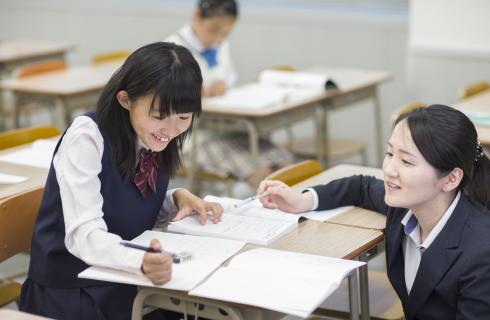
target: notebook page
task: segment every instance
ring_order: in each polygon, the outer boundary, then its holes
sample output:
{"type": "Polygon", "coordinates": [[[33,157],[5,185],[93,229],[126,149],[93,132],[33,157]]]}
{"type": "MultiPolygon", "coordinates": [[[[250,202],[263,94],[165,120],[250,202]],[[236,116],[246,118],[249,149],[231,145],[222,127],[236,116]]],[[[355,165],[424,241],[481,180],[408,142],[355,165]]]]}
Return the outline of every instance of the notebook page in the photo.
{"type": "Polygon", "coordinates": [[[0,184],[13,184],[22,182],[28,180],[28,177],[13,175],[2,173],[0,173],[0,184]]]}
{"type": "Polygon", "coordinates": [[[263,248],[248,251],[235,256],[227,267],[222,267],[203,283],[190,292],[190,294],[209,298],[248,304],[299,316],[306,317],[326,299],[339,285],[342,279],[351,271],[364,264],[363,262],[351,261],[263,248]]]}
{"type": "Polygon", "coordinates": [[[258,80],[259,82],[265,84],[281,86],[285,87],[308,88],[313,89],[320,92],[325,90],[325,85],[329,78],[327,75],[317,73],[281,71],[279,70],[265,70],[259,73],[258,80]]]}
{"type": "MultiPolygon", "coordinates": [[[[172,252],[192,251],[192,259],[180,264],[173,264],[172,271],[172,279],[167,283],[158,287],[179,290],[190,290],[217,268],[226,260],[240,250],[245,244],[245,242],[240,241],[176,234],[159,232],[155,231],[145,231],[144,233],[133,240],[132,242],[147,246],[151,240],[155,238],[159,240],[165,250],[172,252]]],[[[79,274],[79,278],[84,278],[137,285],[148,286],[154,286],[151,281],[142,275],[135,274],[119,270],[99,267],[90,267],[79,274]]]]}
{"type": "Polygon", "coordinates": [[[187,217],[179,221],[171,222],[168,226],[168,231],[174,232],[231,239],[240,240],[259,245],[267,245],[283,235],[296,228],[297,228],[297,222],[286,221],[266,219],[248,216],[229,214],[223,214],[221,222],[215,224],[209,221],[204,225],[200,225],[199,216],[195,215],[187,217]]]}
{"type": "Polygon", "coordinates": [[[57,140],[53,139],[41,139],[34,142],[30,147],[5,154],[0,156],[0,161],[3,161],[17,164],[30,166],[42,168],[49,168],[52,160],[53,153],[57,143],[57,140]]]}
{"type": "Polygon", "coordinates": [[[343,206],[345,207],[340,207],[335,209],[318,211],[311,211],[299,214],[301,215],[301,216],[306,218],[312,220],[323,222],[327,221],[337,216],[354,208],[353,206],[343,206]]]}
{"type": "Polygon", "coordinates": [[[258,199],[237,208],[234,207],[235,204],[239,204],[242,200],[238,199],[223,197],[218,197],[209,195],[203,198],[207,201],[220,203],[227,214],[240,215],[277,220],[286,221],[291,221],[297,222],[301,216],[296,214],[287,213],[283,211],[279,210],[264,208],[258,199]]]}

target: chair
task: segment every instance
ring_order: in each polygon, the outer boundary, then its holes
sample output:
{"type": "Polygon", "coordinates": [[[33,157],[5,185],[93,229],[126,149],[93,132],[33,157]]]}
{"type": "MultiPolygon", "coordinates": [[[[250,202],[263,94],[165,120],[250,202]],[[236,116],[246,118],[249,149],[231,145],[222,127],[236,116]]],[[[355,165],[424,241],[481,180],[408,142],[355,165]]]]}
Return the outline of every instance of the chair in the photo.
{"type": "Polygon", "coordinates": [[[399,109],[392,113],[391,117],[391,121],[392,127],[394,127],[395,121],[402,115],[410,112],[416,109],[422,108],[427,106],[424,103],[420,102],[413,102],[399,109]]]}
{"type": "Polygon", "coordinates": [[[479,81],[466,86],[460,91],[459,96],[460,100],[465,99],[482,92],[490,89],[490,84],[486,81],[479,81]]]}
{"type": "Polygon", "coordinates": [[[324,167],[317,161],[313,160],[305,160],[305,161],[287,166],[276,171],[267,176],[266,179],[271,180],[278,180],[283,182],[289,186],[296,184],[324,171],[324,167]]]}
{"type": "MultiPolygon", "coordinates": [[[[20,127],[20,118],[22,113],[23,114],[30,119],[31,109],[35,107],[40,107],[49,108],[53,124],[56,122],[56,114],[54,106],[53,99],[49,97],[33,95],[28,95],[30,96],[24,97],[15,103],[14,108],[14,123],[16,128],[20,127]]],[[[22,79],[47,73],[65,70],[67,67],[66,63],[62,60],[49,60],[36,63],[22,67],[16,71],[16,78],[22,79]]]]}
{"type": "MultiPolygon", "coordinates": [[[[13,256],[21,252],[29,251],[35,221],[40,205],[44,187],[41,187],[0,200],[0,263],[13,256]]],[[[0,307],[14,301],[18,301],[20,297],[20,291],[21,285],[13,280],[5,279],[0,279],[0,307]]]]}
{"type": "Polygon", "coordinates": [[[0,150],[9,148],[24,144],[30,143],[38,139],[43,139],[52,137],[60,135],[60,131],[56,128],[52,126],[39,126],[37,127],[33,127],[17,129],[7,131],[3,132],[0,132],[0,150]]]}
{"type": "Polygon", "coordinates": [[[126,59],[131,53],[130,51],[126,50],[117,50],[119,51],[114,51],[95,55],[92,59],[92,64],[95,65],[103,63],[114,62],[114,61],[126,59]]]}

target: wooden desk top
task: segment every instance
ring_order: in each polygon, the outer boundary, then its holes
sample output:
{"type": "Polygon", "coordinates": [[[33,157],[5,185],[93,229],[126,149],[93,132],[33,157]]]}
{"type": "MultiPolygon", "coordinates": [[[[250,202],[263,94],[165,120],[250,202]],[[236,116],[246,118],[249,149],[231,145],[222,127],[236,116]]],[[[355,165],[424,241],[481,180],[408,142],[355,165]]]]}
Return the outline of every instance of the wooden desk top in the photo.
{"type": "Polygon", "coordinates": [[[15,310],[5,309],[0,309],[0,319],[11,320],[47,320],[48,318],[43,317],[26,313],[15,310]]]}
{"type": "MultiPolygon", "coordinates": [[[[338,165],[293,186],[294,189],[301,190],[319,184],[324,184],[336,179],[357,174],[371,175],[383,180],[382,170],[378,168],[374,168],[351,165],[338,165]]],[[[329,222],[344,225],[377,230],[384,230],[386,222],[386,217],[380,213],[356,207],[327,221],[329,222]]]]}
{"type": "Polygon", "coordinates": [[[95,65],[88,65],[71,67],[65,70],[47,73],[20,79],[9,79],[0,82],[0,88],[6,90],[11,90],[16,92],[40,94],[58,96],[71,96],[90,92],[94,92],[102,89],[116,70],[121,66],[122,61],[118,62],[95,65]]]}
{"type": "Polygon", "coordinates": [[[23,192],[40,187],[44,186],[45,184],[48,172],[48,169],[39,168],[21,165],[5,162],[0,161],[0,173],[15,175],[20,176],[28,177],[27,180],[19,183],[7,184],[0,184],[0,199],[11,196],[15,194],[23,192]]]}
{"type": "Polygon", "coordinates": [[[314,67],[306,69],[308,72],[326,74],[330,76],[339,86],[339,90],[330,90],[321,92],[316,95],[298,102],[286,102],[262,109],[249,109],[232,107],[226,108],[212,106],[203,99],[203,111],[207,113],[239,116],[248,117],[263,117],[273,115],[288,110],[308,105],[312,105],[321,102],[359,90],[378,85],[390,79],[391,75],[387,72],[382,71],[362,70],[327,68],[314,67]]]}
{"type": "Polygon", "coordinates": [[[8,63],[21,60],[39,57],[66,52],[75,48],[75,45],[65,43],[45,42],[25,40],[21,41],[4,41],[0,42],[0,63],[8,63]]]}
{"type": "MultiPolygon", "coordinates": [[[[466,99],[460,101],[453,104],[454,107],[463,110],[468,110],[480,112],[485,112],[490,113],[490,89],[481,93],[466,99]]],[[[490,145],[490,126],[480,125],[475,125],[478,135],[480,142],[485,145],[490,145]]]]}
{"type": "Polygon", "coordinates": [[[299,224],[298,230],[291,232],[273,243],[268,248],[304,253],[339,258],[352,259],[365,252],[382,241],[384,237],[382,232],[378,230],[361,228],[331,223],[324,223],[310,220],[306,220],[299,224]]]}

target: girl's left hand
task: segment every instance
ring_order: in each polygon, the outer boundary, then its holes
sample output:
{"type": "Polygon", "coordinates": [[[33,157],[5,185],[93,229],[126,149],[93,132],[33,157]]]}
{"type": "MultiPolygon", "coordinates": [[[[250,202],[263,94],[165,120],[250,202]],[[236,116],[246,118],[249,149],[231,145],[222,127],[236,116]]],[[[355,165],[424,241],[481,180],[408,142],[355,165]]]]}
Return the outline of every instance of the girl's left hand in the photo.
{"type": "Polygon", "coordinates": [[[205,201],[185,189],[177,189],[173,194],[174,203],[178,209],[178,211],[173,221],[177,221],[182,219],[196,212],[200,215],[199,220],[201,224],[205,224],[208,216],[212,216],[213,223],[217,223],[221,221],[223,210],[222,206],[218,203],[205,201]]]}

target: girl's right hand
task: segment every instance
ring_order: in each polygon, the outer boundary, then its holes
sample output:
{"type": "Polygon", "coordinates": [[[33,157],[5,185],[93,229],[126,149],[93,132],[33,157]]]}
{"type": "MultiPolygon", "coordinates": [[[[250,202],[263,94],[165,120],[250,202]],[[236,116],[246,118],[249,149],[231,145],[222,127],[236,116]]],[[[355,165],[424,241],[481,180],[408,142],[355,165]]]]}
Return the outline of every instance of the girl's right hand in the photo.
{"type": "Polygon", "coordinates": [[[313,196],[311,192],[301,193],[295,191],[281,181],[271,180],[265,180],[260,183],[257,193],[259,195],[267,191],[270,195],[261,197],[260,200],[264,207],[272,209],[277,209],[292,213],[298,213],[311,210],[313,203],[313,196]]]}
{"type": "MultiPolygon", "coordinates": [[[[164,252],[160,253],[156,253],[146,252],[143,257],[143,262],[141,268],[141,270],[146,277],[150,279],[153,284],[157,285],[161,285],[167,282],[171,279],[172,267],[173,260],[171,254],[164,252]]],[[[158,240],[154,239],[150,242],[150,247],[157,250],[161,250],[161,245],[158,240]]]]}

